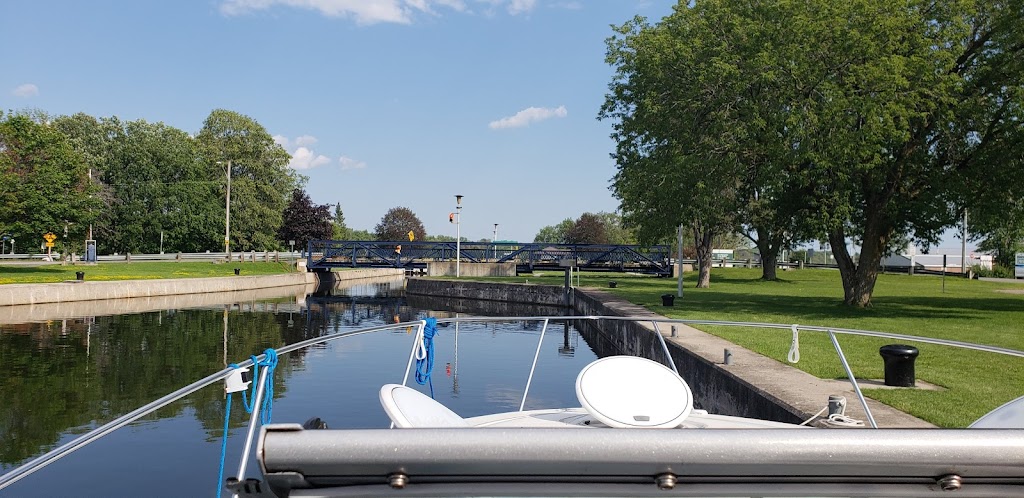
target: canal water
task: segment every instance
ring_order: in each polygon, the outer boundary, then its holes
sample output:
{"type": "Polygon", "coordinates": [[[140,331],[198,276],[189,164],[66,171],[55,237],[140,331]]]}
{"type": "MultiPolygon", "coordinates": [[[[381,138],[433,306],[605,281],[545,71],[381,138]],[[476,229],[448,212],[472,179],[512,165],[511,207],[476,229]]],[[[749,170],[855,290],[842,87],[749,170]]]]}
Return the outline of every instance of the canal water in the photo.
{"type": "MultiPolygon", "coordinates": [[[[97,308],[95,316],[66,316],[68,311],[29,311],[23,324],[10,316],[0,318],[0,474],[125,413],[256,353],[326,334],[429,317],[560,315],[562,310],[498,307],[473,309],[474,304],[405,297],[403,279],[359,281],[307,294],[290,289],[243,300],[234,297],[222,303],[205,302],[201,307],[168,308],[109,315],[97,308]]],[[[0,496],[35,497],[66,496],[215,496],[226,405],[222,385],[217,383],[113,433],[0,491],[0,496]]],[[[317,416],[333,428],[388,428],[389,422],[379,404],[378,389],[385,383],[402,383],[416,329],[412,328],[349,337],[280,357],[274,380],[273,422],[301,422],[317,416]]],[[[435,398],[464,417],[518,409],[541,332],[541,321],[512,321],[440,325],[435,340],[435,362],[431,380],[435,398]]],[[[578,406],[573,385],[578,371],[597,357],[572,326],[552,321],[545,335],[525,409],[578,406]]],[[[233,396],[225,475],[235,475],[248,419],[239,395],[233,396]]],[[[247,476],[259,477],[258,465],[251,459],[247,476]]],[[[431,385],[418,385],[410,378],[409,385],[429,394],[431,385]]]]}

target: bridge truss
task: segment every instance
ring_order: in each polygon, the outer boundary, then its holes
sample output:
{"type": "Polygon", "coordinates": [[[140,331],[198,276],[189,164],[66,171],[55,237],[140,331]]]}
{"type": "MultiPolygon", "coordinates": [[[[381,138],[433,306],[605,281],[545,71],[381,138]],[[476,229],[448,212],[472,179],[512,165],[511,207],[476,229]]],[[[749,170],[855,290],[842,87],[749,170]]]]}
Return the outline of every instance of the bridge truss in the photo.
{"type": "MultiPolygon", "coordinates": [[[[505,242],[490,243],[463,242],[459,250],[462,263],[515,263],[519,273],[527,273],[536,270],[552,270],[572,266],[583,271],[606,271],[631,272],[670,276],[673,271],[670,262],[670,248],[666,244],[647,247],[633,245],[513,243],[505,242]]],[[[354,241],[313,240],[307,244],[307,269],[321,272],[335,268],[385,268],[424,269],[429,262],[453,262],[456,258],[456,242],[354,241]]]]}

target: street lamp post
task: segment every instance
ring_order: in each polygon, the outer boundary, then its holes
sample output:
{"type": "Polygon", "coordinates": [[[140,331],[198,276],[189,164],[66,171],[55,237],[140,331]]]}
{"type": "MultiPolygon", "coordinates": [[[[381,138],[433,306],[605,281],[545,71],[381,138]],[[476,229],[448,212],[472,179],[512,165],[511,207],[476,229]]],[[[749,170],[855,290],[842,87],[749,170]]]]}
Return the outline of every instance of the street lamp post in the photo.
{"type": "Polygon", "coordinates": [[[456,278],[460,277],[461,249],[461,234],[460,230],[461,218],[461,208],[462,210],[461,201],[464,195],[455,195],[457,203],[456,212],[457,239],[456,268],[456,278]]]}
{"type": "Polygon", "coordinates": [[[497,245],[496,247],[497,239],[497,233],[499,224],[495,223],[494,226],[493,237],[492,242],[494,249],[493,248],[494,255],[494,259],[497,260],[497,245]]]}

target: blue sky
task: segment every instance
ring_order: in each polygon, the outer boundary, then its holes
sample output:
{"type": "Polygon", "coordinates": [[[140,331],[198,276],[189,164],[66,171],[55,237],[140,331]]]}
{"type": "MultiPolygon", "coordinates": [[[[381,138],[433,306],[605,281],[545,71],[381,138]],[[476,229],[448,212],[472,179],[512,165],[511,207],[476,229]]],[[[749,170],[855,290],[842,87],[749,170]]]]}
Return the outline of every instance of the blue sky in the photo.
{"type": "Polygon", "coordinates": [[[307,190],[315,203],[341,203],[349,227],[371,230],[390,207],[407,206],[421,218],[429,234],[456,234],[447,214],[455,209],[455,194],[463,194],[462,235],[472,240],[491,238],[497,222],[499,239],[531,241],[540,228],[586,212],[613,211],[618,207],[608,188],[614,169],[609,123],[595,119],[612,73],[604,61],[604,41],[611,33],[610,24],[621,24],[637,14],[659,19],[671,11],[671,0],[361,0],[19,1],[5,0],[0,5],[0,109],[37,108],[56,115],[76,113],[162,122],[195,133],[212,109],[225,108],[254,117],[293,154],[293,166],[309,178],[307,190]]]}
{"type": "MultiPolygon", "coordinates": [[[[463,194],[462,235],[472,240],[491,238],[497,222],[499,239],[531,241],[540,228],[586,212],[615,211],[618,204],[607,187],[614,172],[610,123],[595,120],[613,71],[603,60],[610,24],[621,24],[637,14],[657,20],[671,12],[673,0],[184,0],[169,2],[150,0],[3,0],[0,9],[0,109],[37,108],[56,115],[76,113],[162,122],[195,133],[212,109],[225,108],[254,117],[293,155],[292,166],[310,178],[306,189],[315,203],[341,203],[348,227],[371,230],[390,207],[406,206],[419,216],[429,234],[456,234],[447,214],[455,210],[454,194],[463,194]]],[[[959,249],[959,243],[948,233],[941,246],[959,249]]]]}

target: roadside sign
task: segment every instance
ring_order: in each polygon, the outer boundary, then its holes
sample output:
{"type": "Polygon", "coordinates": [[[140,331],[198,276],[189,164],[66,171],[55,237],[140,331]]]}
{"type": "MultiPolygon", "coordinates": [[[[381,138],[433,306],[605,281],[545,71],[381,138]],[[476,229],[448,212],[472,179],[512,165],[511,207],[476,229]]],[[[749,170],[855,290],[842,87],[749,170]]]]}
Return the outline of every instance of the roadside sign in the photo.
{"type": "Polygon", "coordinates": [[[54,234],[49,232],[45,234],[44,233],[43,237],[50,246],[51,247],[54,240],[58,237],[54,234]]]}
{"type": "Polygon", "coordinates": [[[49,241],[45,243],[45,245],[47,248],[51,248],[54,247],[54,243],[49,241]]]}
{"type": "Polygon", "coordinates": [[[415,236],[414,231],[410,230],[407,235],[408,235],[409,241],[414,241],[415,236]]]}
{"type": "Polygon", "coordinates": [[[1016,253],[1015,258],[1015,278],[1024,278],[1024,253],[1016,253]]]}

